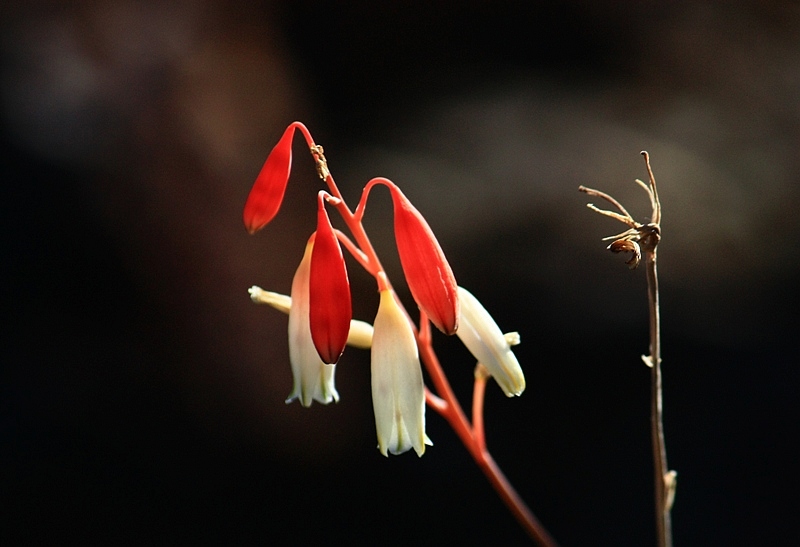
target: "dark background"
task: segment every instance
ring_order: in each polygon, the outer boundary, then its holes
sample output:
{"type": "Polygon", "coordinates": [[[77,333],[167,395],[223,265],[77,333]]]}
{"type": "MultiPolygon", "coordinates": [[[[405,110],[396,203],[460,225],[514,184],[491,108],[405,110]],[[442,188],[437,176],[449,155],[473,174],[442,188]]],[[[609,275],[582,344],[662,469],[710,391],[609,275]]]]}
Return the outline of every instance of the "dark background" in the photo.
{"type": "MultiPolygon", "coordinates": [[[[561,545],[654,545],[648,371],[638,357],[648,349],[644,270],[632,271],[599,240],[624,228],[587,210],[580,183],[613,193],[641,220],[649,215],[646,196],[632,181],[647,177],[639,150],[649,150],[665,209],[660,250],[666,435],[670,467],[680,474],[673,516],[675,545],[797,545],[797,351],[800,260],[800,9],[791,2],[704,3],[616,2],[232,2],[188,0],[171,3],[118,1],[9,3],[0,9],[2,57],[0,184],[2,355],[0,370],[0,541],[4,544],[303,544],[350,540],[375,544],[525,544],[526,538],[440,416],[428,411],[428,433],[435,443],[421,460],[412,454],[385,459],[376,451],[366,352],[349,349],[337,369],[338,405],[284,405],[291,384],[283,314],[251,303],[245,290],[254,283],[286,294],[313,224],[318,180],[299,142],[285,205],[273,224],[252,238],[241,225],[241,206],[265,157],[289,122],[302,119],[325,149],[333,174],[353,206],[368,178],[381,175],[396,181],[431,223],[462,285],[478,295],[504,330],[520,330],[523,342],[516,350],[529,382],[523,397],[508,400],[490,383],[485,407],[489,448],[525,500],[561,545]]],[[[402,290],[385,192],[375,193],[365,221],[392,277],[402,290]]],[[[469,402],[473,364],[457,341],[436,337],[440,356],[459,395],[469,402]]],[[[377,301],[373,282],[354,267],[351,271],[356,317],[372,321],[377,301]]]]}

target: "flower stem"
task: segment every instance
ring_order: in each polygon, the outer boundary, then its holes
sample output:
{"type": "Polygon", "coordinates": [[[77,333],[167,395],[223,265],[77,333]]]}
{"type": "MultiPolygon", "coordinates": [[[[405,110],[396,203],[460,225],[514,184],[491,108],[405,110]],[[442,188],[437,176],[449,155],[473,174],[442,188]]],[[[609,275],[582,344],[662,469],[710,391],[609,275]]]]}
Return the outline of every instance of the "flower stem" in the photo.
{"type": "MultiPolygon", "coordinates": [[[[348,241],[342,239],[343,234],[337,235],[340,239],[367,271],[377,279],[379,273],[383,272],[383,268],[361,222],[361,217],[353,213],[347,205],[328,167],[322,146],[316,144],[307,127],[300,122],[294,122],[290,125],[297,128],[303,136],[315,162],[319,176],[328,186],[331,195],[339,200],[332,203],[337,209],[354,238],[358,248],[348,241]]],[[[388,278],[384,276],[383,280],[386,284],[386,288],[392,288],[388,278]]]]}
{"type": "Polygon", "coordinates": [[[659,295],[656,258],[656,249],[660,239],[661,206],[653,173],[647,151],[642,151],[648,174],[649,184],[637,179],[636,183],[647,192],[652,208],[651,220],[649,224],[637,223],[619,202],[604,192],[580,186],[579,190],[589,195],[602,198],[616,207],[620,213],[602,210],[591,204],[588,205],[592,210],[620,221],[628,226],[629,230],[621,234],[604,239],[617,239],[608,247],[612,252],[631,251],[635,255],[628,263],[634,269],[639,263],[640,251],[644,251],[648,292],[650,339],[650,355],[641,357],[652,370],[651,393],[651,436],[653,456],[655,495],[655,510],[658,547],[672,547],[671,517],[670,512],[675,493],[677,472],[668,469],[663,427],[663,410],[661,360],[659,295]]]}
{"type": "Polygon", "coordinates": [[[656,519],[657,533],[660,547],[671,547],[672,542],[671,519],[669,501],[672,496],[667,487],[668,468],[663,428],[663,409],[660,340],[660,325],[659,296],[655,245],[652,249],[645,252],[645,262],[648,286],[648,295],[650,322],[650,361],[652,365],[651,402],[651,428],[654,471],[656,519]]]}
{"type": "Polygon", "coordinates": [[[477,446],[482,451],[486,451],[485,438],[485,433],[483,415],[484,398],[487,381],[490,376],[486,367],[479,363],[476,366],[474,374],[475,378],[473,390],[473,412],[472,417],[473,433],[477,446]]]}
{"type": "Polygon", "coordinates": [[[640,243],[645,256],[645,264],[648,289],[649,322],[650,330],[650,362],[652,366],[651,395],[651,431],[654,471],[656,527],[659,547],[672,547],[671,506],[674,498],[676,473],[668,469],[663,426],[663,407],[661,361],[659,293],[657,271],[657,248],[660,238],[661,206],[658,195],[656,183],[647,152],[642,150],[649,179],[649,185],[637,180],[638,184],[648,192],[652,208],[651,224],[639,228],[642,235],[640,243]]]}
{"type": "MultiPolygon", "coordinates": [[[[447,405],[431,405],[451,426],[499,496],[519,523],[532,539],[541,547],[557,547],[557,544],[519,495],[498,466],[484,444],[482,426],[479,433],[469,422],[448,381],[433,349],[430,324],[426,316],[422,313],[418,338],[418,344],[421,357],[441,398],[446,401],[447,405]]],[[[482,386],[476,385],[475,392],[478,396],[477,403],[473,405],[473,416],[480,414],[482,423],[483,402],[482,391],[487,380],[476,378],[476,384],[482,382],[482,386]]]]}

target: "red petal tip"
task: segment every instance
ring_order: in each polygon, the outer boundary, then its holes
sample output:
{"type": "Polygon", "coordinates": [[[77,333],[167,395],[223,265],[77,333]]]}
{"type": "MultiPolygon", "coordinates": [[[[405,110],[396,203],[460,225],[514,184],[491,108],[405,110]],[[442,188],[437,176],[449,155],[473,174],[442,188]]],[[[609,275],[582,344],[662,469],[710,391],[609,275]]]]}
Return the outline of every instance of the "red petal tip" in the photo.
{"type": "Polygon", "coordinates": [[[349,332],[352,313],[350,290],[346,266],[340,245],[331,225],[324,204],[324,198],[320,195],[317,230],[311,259],[309,296],[310,312],[310,325],[313,342],[321,359],[328,364],[336,363],[344,350],[349,332]]]}
{"type": "Polygon", "coordinates": [[[290,125],[286,130],[280,140],[270,153],[260,171],[246,201],[243,212],[243,219],[245,227],[250,234],[254,234],[268,224],[279,211],[288,181],[291,168],[292,154],[292,142],[295,130],[294,126],[290,125]]]}
{"type": "Polygon", "coordinates": [[[454,334],[458,326],[458,309],[457,286],[452,270],[437,240],[425,219],[396,186],[390,186],[393,200],[395,237],[402,267],[410,290],[415,301],[439,330],[449,335],[454,334]]]}

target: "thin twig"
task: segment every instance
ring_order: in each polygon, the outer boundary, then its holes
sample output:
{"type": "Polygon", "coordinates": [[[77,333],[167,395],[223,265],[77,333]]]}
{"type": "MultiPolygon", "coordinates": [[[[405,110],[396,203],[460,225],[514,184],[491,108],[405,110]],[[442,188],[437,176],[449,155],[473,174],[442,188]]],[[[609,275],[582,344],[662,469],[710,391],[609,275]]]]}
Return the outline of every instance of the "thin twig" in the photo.
{"type": "Polygon", "coordinates": [[[642,151],[641,153],[645,160],[646,166],[648,173],[651,190],[651,203],[653,208],[653,212],[651,220],[651,223],[658,225],[661,221],[661,206],[656,187],[656,183],[649,159],[649,155],[647,151],[642,151]]]}
{"type": "Polygon", "coordinates": [[[657,529],[660,547],[671,547],[672,541],[670,508],[668,504],[669,491],[666,484],[668,469],[663,428],[663,407],[661,361],[659,294],[657,274],[656,252],[655,245],[651,251],[645,250],[645,264],[647,276],[650,323],[650,361],[652,365],[651,372],[651,429],[654,464],[654,476],[657,529]]]}
{"type": "MultiPolygon", "coordinates": [[[[579,191],[586,193],[588,195],[598,197],[607,201],[617,208],[623,216],[633,221],[632,217],[624,207],[613,197],[601,191],[583,186],[579,186],[579,191]]],[[[594,206],[590,204],[590,208],[597,209],[594,206]]]]}
{"type": "Polygon", "coordinates": [[[670,506],[674,496],[675,480],[675,472],[669,472],[667,460],[663,426],[663,400],[661,362],[659,292],[657,272],[657,247],[660,237],[661,206],[657,191],[655,178],[649,160],[649,153],[642,151],[649,178],[649,194],[652,206],[651,224],[641,229],[652,228],[641,238],[641,246],[644,251],[648,288],[648,298],[650,322],[650,354],[649,358],[651,365],[651,431],[654,466],[655,499],[657,528],[660,547],[672,547],[672,538],[670,506]]]}
{"type": "Polygon", "coordinates": [[[652,209],[651,221],[648,225],[635,222],[622,205],[608,194],[581,186],[579,190],[593,196],[600,197],[613,204],[622,214],[601,210],[590,204],[589,207],[599,213],[619,220],[631,228],[627,231],[607,239],[616,239],[609,247],[614,253],[623,250],[636,252],[636,256],[629,263],[634,267],[639,264],[638,253],[643,250],[647,277],[650,337],[650,356],[642,356],[643,361],[651,368],[651,433],[654,469],[656,524],[659,547],[672,547],[671,517],[670,513],[676,485],[676,472],[668,470],[663,425],[663,407],[660,330],[659,294],[657,272],[657,254],[656,249],[660,239],[661,206],[648,153],[643,152],[649,179],[649,185],[637,179],[636,183],[648,193],[652,209]]]}

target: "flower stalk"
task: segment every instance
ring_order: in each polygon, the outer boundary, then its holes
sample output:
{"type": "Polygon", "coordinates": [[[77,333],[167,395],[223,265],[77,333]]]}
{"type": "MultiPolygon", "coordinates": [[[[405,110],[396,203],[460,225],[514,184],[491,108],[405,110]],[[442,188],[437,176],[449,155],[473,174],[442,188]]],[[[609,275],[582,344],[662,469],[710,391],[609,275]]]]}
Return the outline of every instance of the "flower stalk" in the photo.
{"type": "Polygon", "coordinates": [[[259,174],[244,209],[244,224],[251,234],[265,227],[278,212],[290,173],[292,138],[297,131],[303,136],[327,191],[318,192],[317,229],[311,237],[293,284],[291,298],[254,287],[249,290],[253,302],[268,304],[290,315],[290,355],[296,386],[286,403],[298,397],[304,407],[316,400],[324,404],[340,400],[333,383],[333,372],[345,345],[371,349],[373,405],[379,449],[383,455],[399,454],[413,449],[420,457],[431,443],[425,432],[425,408],[431,408],[448,422],[516,519],[535,542],[544,547],[557,545],[502,473],[486,447],[483,417],[484,395],[489,378],[493,378],[508,397],[520,395],[525,389],[524,374],[510,347],[520,342],[518,333],[503,334],[489,314],[471,293],[457,286],[453,273],[427,221],[393,182],[379,177],[367,182],[355,211],[348,207],[331,174],[322,146],[316,144],[304,124],[295,121],[287,128],[259,174]],[[416,326],[395,293],[362,223],[369,193],[377,184],[388,187],[393,203],[395,239],[406,283],[421,314],[416,326]],[[431,323],[447,335],[457,334],[476,360],[471,422],[457,399],[433,349],[431,323]],[[341,249],[348,251],[375,280],[381,298],[374,325],[352,319],[349,281],[341,249]],[[351,236],[332,227],[326,207],[334,208],[342,218],[351,236]],[[427,369],[434,390],[424,385],[421,366],[427,369]]]}
{"type": "Polygon", "coordinates": [[[468,419],[453,391],[433,348],[430,324],[422,313],[420,331],[418,337],[421,358],[441,399],[441,403],[432,406],[451,426],[501,499],[520,525],[534,542],[542,547],[557,547],[557,543],[513,487],[491,455],[486,446],[483,426],[484,394],[487,381],[486,369],[480,363],[476,367],[475,380],[473,392],[472,424],[468,419]]]}
{"type": "Polygon", "coordinates": [[[646,224],[638,223],[617,200],[603,192],[582,186],[578,190],[592,196],[598,197],[612,204],[619,212],[600,209],[592,204],[588,204],[589,208],[601,214],[615,219],[627,225],[629,229],[623,233],[603,239],[613,241],[607,248],[613,252],[631,252],[631,259],[627,262],[632,270],[636,268],[644,257],[647,282],[650,342],[650,355],[642,355],[643,362],[651,369],[651,436],[653,456],[656,528],[659,547],[672,547],[671,509],[675,496],[677,472],[668,469],[664,434],[663,417],[659,293],[657,271],[657,248],[661,235],[661,205],[647,151],[642,151],[650,183],[636,179],[636,183],[646,191],[650,200],[652,212],[650,222],[646,224]]]}

